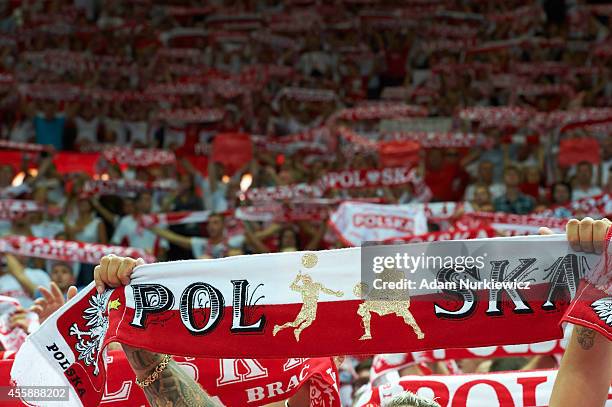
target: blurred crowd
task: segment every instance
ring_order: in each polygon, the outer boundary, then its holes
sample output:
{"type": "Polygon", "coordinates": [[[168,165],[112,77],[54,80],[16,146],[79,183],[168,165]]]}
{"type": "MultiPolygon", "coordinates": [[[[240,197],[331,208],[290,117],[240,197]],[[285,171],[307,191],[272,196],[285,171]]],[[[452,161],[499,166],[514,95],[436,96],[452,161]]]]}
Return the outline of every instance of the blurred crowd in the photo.
{"type": "MultiPolygon", "coordinates": [[[[561,219],[576,215],[571,204],[591,198],[607,200],[612,191],[612,63],[612,6],[580,1],[542,1],[374,0],[208,1],[24,0],[0,2],[0,148],[12,154],[0,155],[0,198],[31,200],[44,209],[0,218],[0,234],[129,246],[144,250],[160,261],[294,250],[319,250],[344,246],[327,224],[329,205],[317,217],[269,221],[237,219],[233,214],[241,207],[252,207],[247,190],[314,183],[330,171],[414,165],[433,202],[458,202],[464,210],[525,215],[543,212],[561,219]],[[208,211],[206,222],[145,227],[138,220],[143,214],[208,211]],[[139,181],[150,188],[109,192],[87,190],[90,181],[139,181]],[[226,156],[218,140],[239,139],[239,158],[226,156]],[[104,152],[118,147],[126,157],[112,159],[104,152]],[[150,164],[138,161],[145,148],[155,157],[150,164]],[[66,170],[63,156],[74,158],[78,164],[66,170]],[[170,161],[157,160],[160,149],[173,155],[170,161]],[[175,180],[171,187],[154,187],[159,180],[175,180]],[[414,159],[400,159],[409,148],[414,159]]],[[[81,288],[92,281],[93,265],[8,255],[2,255],[0,294],[17,298],[26,309],[39,294],[36,286],[55,282],[64,293],[72,283],[81,288]]],[[[388,204],[421,203],[413,187],[404,185],[353,190],[333,189],[318,197],[337,201],[363,199],[388,204]]],[[[340,380],[355,389],[368,381],[369,359],[348,366],[340,380]]],[[[485,361],[482,366],[460,366],[466,372],[492,368],[497,362],[485,361]]],[[[518,361],[516,369],[534,361],[518,361]]],[[[429,232],[439,229],[430,222],[429,232]]]]}

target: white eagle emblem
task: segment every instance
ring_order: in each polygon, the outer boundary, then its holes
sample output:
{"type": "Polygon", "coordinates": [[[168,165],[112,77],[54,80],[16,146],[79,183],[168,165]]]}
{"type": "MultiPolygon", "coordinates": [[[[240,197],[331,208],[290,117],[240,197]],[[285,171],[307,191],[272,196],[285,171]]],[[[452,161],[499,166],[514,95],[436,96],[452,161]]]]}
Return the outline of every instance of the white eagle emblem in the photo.
{"type": "Polygon", "coordinates": [[[97,376],[99,372],[99,353],[107,330],[109,325],[109,320],[106,312],[107,302],[113,290],[108,290],[103,293],[92,296],[89,301],[91,306],[84,311],[83,318],[87,321],[86,326],[90,330],[81,331],[77,323],[73,323],[70,327],[69,332],[70,336],[76,336],[79,341],[74,348],[79,352],[78,360],[83,360],[87,366],[93,365],[94,369],[93,374],[97,376]]]}
{"type": "Polygon", "coordinates": [[[612,297],[608,297],[606,298],[602,298],[593,302],[591,306],[595,312],[600,318],[607,325],[612,327],[612,297]]]}

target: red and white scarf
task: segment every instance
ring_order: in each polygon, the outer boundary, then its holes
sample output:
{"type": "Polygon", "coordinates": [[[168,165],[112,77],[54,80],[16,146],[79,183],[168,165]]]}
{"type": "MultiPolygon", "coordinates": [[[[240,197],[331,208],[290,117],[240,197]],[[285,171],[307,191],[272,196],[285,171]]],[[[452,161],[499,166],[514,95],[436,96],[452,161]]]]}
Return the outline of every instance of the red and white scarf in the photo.
{"type": "Polygon", "coordinates": [[[142,258],[147,262],[155,262],[155,257],[138,248],[107,245],[94,243],[89,243],[76,241],[60,240],[41,238],[30,236],[13,236],[0,237],[0,252],[9,253],[22,256],[42,258],[46,259],[97,264],[104,255],[113,254],[120,256],[136,258],[142,258]]]}
{"type": "Polygon", "coordinates": [[[46,209],[37,203],[37,202],[29,200],[1,199],[0,200],[0,219],[14,219],[23,217],[26,213],[37,212],[46,209]]]}
{"type": "Polygon", "coordinates": [[[390,238],[383,240],[386,243],[409,243],[426,242],[450,240],[458,240],[494,237],[498,234],[496,232],[492,227],[485,226],[472,229],[455,229],[446,231],[432,232],[426,233],[419,235],[409,235],[390,238]]]}
{"type": "Polygon", "coordinates": [[[428,113],[427,108],[420,106],[383,102],[372,103],[361,106],[341,110],[333,114],[328,120],[328,124],[333,124],[339,120],[354,121],[392,118],[403,117],[425,117],[428,113]]]}
{"type": "MultiPolygon", "coordinates": [[[[397,381],[366,390],[354,405],[358,407],[384,407],[385,403],[396,395],[407,390],[437,401],[443,407],[463,406],[476,407],[489,407],[493,405],[503,407],[521,407],[548,406],[557,373],[557,370],[534,370],[532,371],[517,371],[494,373],[449,375],[407,376],[401,378],[397,381]]],[[[611,386],[605,407],[612,407],[612,386],[611,386]]]]}
{"type": "Polygon", "coordinates": [[[0,149],[14,150],[30,152],[34,152],[51,151],[53,150],[52,146],[47,145],[19,142],[8,140],[0,140],[0,149]]]}
{"type": "Polygon", "coordinates": [[[537,234],[540,227],[549,227],[553,232],[560,233],[564,232],[567,219],[551,218],[534,215],[516,215],[498,212],[494,213],[482,212],[474,212],[472,213],[466,213],[458,222],[457,227],[461,228],[465,226],[472,228],[482,224],[488,224],[496,230],[505,234],[513,236],[518,235],[522,235],[537,234]]]}
{"type": "Polygon", "coordinates": [[[323,189],[316,185],[302,183],[298,184],[286,185],[279,186],[252,188],[248,189],[245,194],[246,198],[253,202],[289,200],[312,198],[321,197],[325,193],[323,189]]]}
{"type": "Polygon", "coordinates": [[[10,320],[12,315],[20,306],[19,301],[14,298],[2,295],[0,295],[0,343],[5,351],[17,351],[26,340],[27,334],[21,327],[11,327],[10,320]]]}
{"type": "Polygon", "coordinates": [[[210,211],[183,211],[177,212],[141,215],[138,219],[138,222],[141,227],[148,228],[155,226],[160,226],[206,222],[211,213],[210,211]]]}
{"type": "Polygon", "coordinates": [[[316,89],[310,88],[290,87],[286,87],[281,90],[277,96],[278,99],[286,98],[306,102],[317,102],[321,103],[326,102],[332,102],[337,100],[337,95],[332,89],[316,89]]]}
{"type": "Polygon", "coordinates": [[[494,143],[493,139],[489,138],[482,134],[451,132],[392,132],[381,134],[381,140],[392,141],[416,141],[424,148],[468,148],[481,146],[487,148],[491,147],[494,143]]]}
{"type": "Polygon", "coordinates": [[[408,167],[391,167],[379,169],[363,169],[355,170],[349,169],[341,171],[334,171],[326,173],[319,182],[324,186],[325,190],[340,190],[364,188],[369,188],[392,187],[402,185],[420,183],[422,182],[417,173],[416,169],[408,167]]]}
{"type": "Polygon", "coordinates": [[[414,168],[406,167],[389,167],[380,169],[351,169],[328,172],[313,184],[296,184],[280,186],[253,188],[246,191],[245,197],[253,202],[318,198],[330,191],[370,188],[393,187],[410,184],[418,200],[427,201],[432,193],[414,168]]]}
{"type": "Polygon", "coordinates": [[[132,195],[138,192],[153,190],[164,190],[168,191],[175,190],[178,185],[177,181],[173,179],[168,179],[151,182],[145,182],[137,180],[120,179],[116,180],[90,180],[84,183],[81,193],[82,197],[88,197],[98,195],[132,195]]]}
{"type": "MultiPolygon", "coordinates": [[[[514,296],[512,301],[501,301],[502,290],[484,288],[468,296],[456,292],[451,300],[435,288],[411,296],[410,304],[404,300],[396,301],[384,318],[377,314],[376,302],[361,299],[359,294],[368,291],[361,283],[362,248],[357,248],[312,252],[292,252],[143,265],[134,270],[130,285],[98,294],[92,284],[45,321],[28,339],[17,354],[11,375],[18,385],[70,385],[72,405],[96,405],[102,396],[107,373],[101,353],[109,342],[118,342],[158,352],[195,357],[224,358],[276,358],[388,353],[457,347],[475,347],[544,341],[562,337],[559,323],[568,304],[556,294],[576,294],[576,285],[564,283],[579,276],[581,264],[590,266],[599,260],[597,255],[569,252],[564,235],[513,238],[482,239],[407,245],[403,248],[414,254],[436,249],[443,253],[475,254],[483,250],[488,253],[487,266],[479,270],[479,280],[503,281],[492,269],[493,264],[505,264],[513,271],[528,259],[531,267],[525,268],[531,282],[530,299],[514,296]],[[406,323],[408,308],[420,331],[406,323]],[[371,316],[371,329],[368,336],[362,319],[371,316]],[[31,369],[33,361],[37,361],[36,372],[31,369]]],[[[612,339],[612,328],[594,307],[589,315],[580,315],[587,322],[601,321],[600,331],[612,339]]],[[[418,268],[410,277],[419,282],[443,270],[418,268]]],[[[459,272],[451,268],[444,273],[459,272]]]]}
{"type": "Polygon", "coordinates": [[[297,201],[284,204],[271,203],[254,206],[242,207],[237,208],[234,214],[235,218],[245,221],[276,222],[290,222],[306,220],[313,221],[321,221],[326,219],[333,204],[312,202],[306,200],[303,202],[297,201]]]}
{"type": "Polygon", "coordinates": [[[118,147],[113,147],[103,151],[102,155],[104,159],[112,163],[116,163],[120,165],[126,165],[138,167],[145,167],[157,165],[172,165],[176,163],[176,158],[173,152],[164,150],[150,149],[129,149],[118,147]]]}
{"type": "Polygon", "coordinates": [[[221,121],[225,114],[222,109],[214,108],[193,108],[191,109],[179,109],[163,110],[158,112],[157,117],[159,120],[163,120],[172,123],[211,123],[221,121]]]}

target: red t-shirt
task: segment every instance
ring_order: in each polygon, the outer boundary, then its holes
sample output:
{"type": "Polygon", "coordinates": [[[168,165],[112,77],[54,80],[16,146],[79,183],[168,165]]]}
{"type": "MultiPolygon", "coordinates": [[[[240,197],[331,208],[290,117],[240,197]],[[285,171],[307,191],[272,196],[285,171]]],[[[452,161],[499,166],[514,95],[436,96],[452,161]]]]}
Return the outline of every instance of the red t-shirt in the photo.
{"type": "Polygon", "coordinates": [[[439,201],[457,201],[462,200],[465,188],[469,179],[469,175],[457,164],[444,164],[440,170],[427,169],[424,180],[426,184],[431,190],[433,199],[439,201]]]}
{"type": "Polygon", "coordinates": [[[406,62],[409,50],[407,49],[397,51],[390,51],[386,53],[386,63],[387,67],[386,74],[394,78],[401,78],[405,77],[406,73],[406,62]]]}

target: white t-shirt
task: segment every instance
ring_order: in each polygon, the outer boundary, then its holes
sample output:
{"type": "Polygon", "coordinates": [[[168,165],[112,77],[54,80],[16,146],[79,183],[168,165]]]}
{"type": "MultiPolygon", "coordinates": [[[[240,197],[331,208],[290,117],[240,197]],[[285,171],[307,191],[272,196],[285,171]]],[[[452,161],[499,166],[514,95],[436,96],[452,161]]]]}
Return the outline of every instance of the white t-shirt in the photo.
{"type": "Polygon", "coordinates": [[[585,198],[596,196],[602,193],[601,189],[598,187],[593,186],[586,190],[587,191],[580,189],[577,188],[572,190],[572,201],[576,201],[585,198]]]}
{"type": "Polygon", "coordinates": [[[27,142],[31,141],[34,137],[34,129],[33,124],[31,120],[24,120],[13,127],[10,131],[10,135],[9,137],[11,141],[20,142],[27,142]]]}
{"type": "Polygon", "coordinates": [[[116,140],[115,143],[126,143],[126,133],[127,129],[123,121],[113,118],[108,117],[104,119],[104,125],[107,132],[110,131],[114,132],[116,136],[116,140]]]}
{"type": "Polygon", "coordinates": [[[170,248],[167,240],[159,237],[149,230],[139,226],[135,218],[131,215],[128,215],[121,218],[116,228],[111,241],[112,244],[119,245],[126,237],[129,246],[142,249],[150,253],[154,253],[154,249],[158,247],[166,249],[170,248]]]}
{"type": "Polygon", "coordinates": [[[176,148],[183,146],[185,144],[186,136],[186,129],[179,127],[167,126],[165,132],[164,143],[163,148],[169,148],[172,144],[176,148]]]}
{"type": "MultiPolygon", "coordinates": [[[[24,308],[29,308],[33,303],[33,299],[29,297],[17,280],[10,273],[6,273],[0,276],[0,295],[8,296],[17,299],[24,308]]],[[[49,275],[44,270],[38,269],[25,268],[24,271],[25,275],[30,279],[35,286],[43,286],[47,288],[49,287],[51,281],[49,275]]]]}
{"type": "MultiPolygon", "coordinates": [[[[494,183],[489,186],[489,190],[491,194],[492,199],[499,197],[505,193],[505,185],[500,183],[494,183]]],[[[470,201],[474,199],[474,192],[476,188],[476,184],[471,184],[467,186],[465,191],[464,198],[466,201],[470,201]]]]}
{"type": "Polygon", "coordinates": [[[77,132],[77,141],[87,141],[91,143],[97,143],[98,128],[101,120],[97,117],[92,118],[91,120],[87,120],[83,118],[79,117],[75,117],[74,121],[76,126],[77,132]]]}
{"type": "Polygon", "coordinates": [[[147,122],[141,121],[130,121],[125,123],[125,125],[130,134],[130,141],[132,144],[136,142],[143,144],[148,145],[149,139],[147,122]]]}
{"type": "Polygon", "coordinates": [[[42,238],[53,238],[59,233],[64,232],[64,224],[60,222],[52,221],[45,220],[38,224],[31,225],[31,229],[32,233],[35,237],[42,238]]]}
{"type": "Polygon", "coordinates": [[[84,242],[94,243],[98,243],[98,229],[101,219],[95,216],[79,233],[75,234],[76,240],[84,242]]]}
{"type": "Polygon", "coordinates": [[[228,202],[226,197],[227,193],[228,185],[222,182],[217,182],[217,187],[213,194],[211,190],[210,183],[207,177],[203,177],[199,174],[197,174],[195,179],[202,191],[204,208],[213,212],[223,212],[228,210],[228,202]]]}
{"type": "Polygon", "coordinates": [[[12,224],[10,220],[8,221],[4,220],[0,220],[0,237],[10,234],[9,232],[10,232],[12,224]]]}
{"type": "Polygon", "coordinates": [[[212,246],[209,243],[209,239],[198,237],[192,237],[191,240],[192,253],[195,258],[200,258],[206,255],[212,258],[219,258],[226,257],[229,249],[236,249],[241,248],[244,243],[245,239],[244,235],[236,235],[222,241],[212,246]]]}

